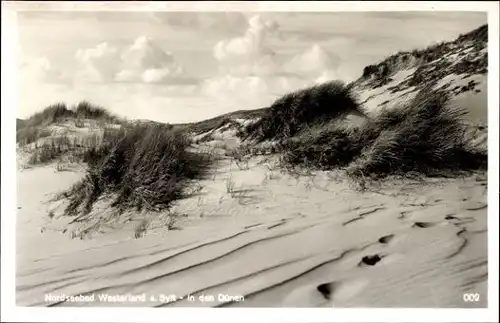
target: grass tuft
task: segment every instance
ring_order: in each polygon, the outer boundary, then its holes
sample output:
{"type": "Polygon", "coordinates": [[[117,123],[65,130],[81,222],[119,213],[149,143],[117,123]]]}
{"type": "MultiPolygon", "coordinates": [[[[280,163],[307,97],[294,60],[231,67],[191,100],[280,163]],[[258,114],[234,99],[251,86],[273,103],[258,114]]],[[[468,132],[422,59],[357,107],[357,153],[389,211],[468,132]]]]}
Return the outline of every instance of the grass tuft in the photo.
{"type": "Polygon", "coordinates": [[[173,129],[170,125],[140,124],[124,128],[113,136],[108,136],[100,146],[88,151],[83,158],[89,165],[88,172],[83,180],[75,185],[65,196],[71,201],[65,211],[69,215],[76,215],[80,213],[89,213],[94,203],[101,197],[108,195],[113,197],[112,206],[121,211],[128,209],[155,211],[161,211],[169,208],[172,202],[185,196],[183,190],[187,181],[201,176],[209,161],[207,156],[186,151],[190,143],[184,133],[173,129]]]}
{"type": "Polygon", "coordinates": [[[356,100],[349,87],[338,81],[331,81],[287,94],[275,101],[265,115],[257,122],[247,127],[244,131],[240,132],[240,136],[245,137],[242,139],[253,139],[259,142],[267,140],[276,139],[280,140],[292,137],[296,135],[301,131],[310,127],[336,118],[349,112],[355,111],[360,114],[362,113],[356,100]]]}

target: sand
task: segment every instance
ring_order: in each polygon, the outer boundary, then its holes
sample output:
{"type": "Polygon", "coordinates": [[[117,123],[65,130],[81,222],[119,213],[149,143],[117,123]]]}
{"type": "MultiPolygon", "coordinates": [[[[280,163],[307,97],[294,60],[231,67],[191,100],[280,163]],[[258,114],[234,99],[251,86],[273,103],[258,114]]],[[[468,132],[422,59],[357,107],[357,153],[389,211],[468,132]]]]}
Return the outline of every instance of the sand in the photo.
{"type": "MultiPolygon", "coordinates": [[[[49,202],[51,195],[69,187],[84,175],[78,170],[57,172],[54,165],[18,171],[18,185],[16,301],[17,306],[128,306],[207,307],[487,307],[487,182],[484,173],[458,179],[433,179],[424,183],[392,181],[377,189],[360,192],[337,173],[320,172],[309,176],[284,174],[274,167],[273,160],[260,155],[249,160],[247,165],[237,167],[228,157],[214,165],[212,176],[193,184],[200,192],[177,203],[172,211],[182,215],[172,230],[152,224],[142,238],[134,238],[134,231],[142,214],[120,218],[97,234],[77,238],[70,233],[85,224],[67,225],[73,219],[60,216],[56,202],[49,202]],[[87,296],[82,300],[57,298],[71,295],[87,296]],[[473,295],[474,300],[464,301],[465,293],[473,295]],[[52,219],[48,214],[55,207],[56,211],[52,219]]],[[[95,214],[109,215],[110,209],[100,208],[95,214]]]]}

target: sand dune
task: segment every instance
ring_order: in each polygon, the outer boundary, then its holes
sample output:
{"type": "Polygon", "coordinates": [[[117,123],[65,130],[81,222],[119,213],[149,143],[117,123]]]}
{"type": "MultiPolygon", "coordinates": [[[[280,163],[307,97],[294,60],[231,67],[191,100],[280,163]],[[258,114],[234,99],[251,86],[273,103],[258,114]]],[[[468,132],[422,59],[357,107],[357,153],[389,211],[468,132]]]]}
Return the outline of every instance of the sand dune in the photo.
{"type": "Polygon", "coordinates": [[[48,212],[58,205],[48,201],[53,193],[68,187],[82,176],[82,172],[55,172],[53,165],[18,172],[17,281],[17,306],[57,306],[278,307],[487,307],[487,186],[484,174],[458,179],[434,179],[424,183],[392,182],[374,191],[358,192],[335,173],[318,172],[315,176],[293,176],[281,173],[262,157],[250,159],[248,169],[241,169],[225,158],[213,168],[213,176],[199,182],[201,192],[179,202],[173,211],[188,215],[180,219],[176,231],[153,227],[140,239],[134,239],[134,221],[123,217],[113,225],[121,225],[120,230],[101,228],[102,233],[83,239],[71,239],[71,231],[82,224],[67,225],[72,219],[58,217],[48,218],[48,212]],[[80,302],[62,301],[55,296],[64,294],[94,297],[80,302]],[[104,294],[128,297],[128,301],[99,301],[104,294]],[[464,302],[463,293],[479,293],[478,302],[464,302]],[[231,194],[227,192],[228,177],[234,184],[231,194]],[[125,295],[139,295],[133,299],[125,295]]]}

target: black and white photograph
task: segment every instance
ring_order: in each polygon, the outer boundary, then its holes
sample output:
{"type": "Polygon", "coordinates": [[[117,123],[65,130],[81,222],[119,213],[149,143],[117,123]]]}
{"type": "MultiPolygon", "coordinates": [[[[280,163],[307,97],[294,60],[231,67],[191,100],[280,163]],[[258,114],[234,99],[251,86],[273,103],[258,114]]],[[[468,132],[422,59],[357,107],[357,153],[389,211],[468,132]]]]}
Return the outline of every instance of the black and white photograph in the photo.
{"type": "MultiPolygon", "coordinates": [[[[282,11],[235,2],[227,10],[185,4],[190,10],[107,7],[74,2],[20,4],[14,1],[8,6],[15,14],[15,88],[2,84],[2,98],[7,90],[16,98],[9,122],[15,117],[15,169],[5,170],[16,180],[7,187],[2,178],[2,214],[13,222],[8,228],[15,257],[15,289],[10,296],[17,307],[168,308],[331,308],[487,309],[499,300],[492,299],[490,262],[489,235],[499,236],[487,214],[498,216],[498,171],[492,188],[491,136],[498,126],[498,110],[492,125],[488,109],[499,109],[491,103],[492,82],[498,86],[498,58],[488,50],[498,44],[498,22],[492,27],[487,10],[292,10],[293,2],[282,2],[282,11]],[[15,210],[3,210],[4,191],[12,191],[15,210]],[[496,59],[495,71],[488,62],[496,59]]],[[[384,2],[396,9],[398,2],[384,2]]]]}

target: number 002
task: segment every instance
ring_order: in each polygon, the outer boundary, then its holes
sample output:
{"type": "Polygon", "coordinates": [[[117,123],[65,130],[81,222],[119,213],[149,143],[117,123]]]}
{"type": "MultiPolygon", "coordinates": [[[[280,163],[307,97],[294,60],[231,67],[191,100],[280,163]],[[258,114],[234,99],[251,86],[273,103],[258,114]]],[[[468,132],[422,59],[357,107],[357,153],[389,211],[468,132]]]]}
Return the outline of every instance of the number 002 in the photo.
{"type": "Polygon", "coordinates": [[[478,293],[465,293],[464,292],[463,297],[464,302],[478,302],[480,299],[480,294],[478,293]]]}

